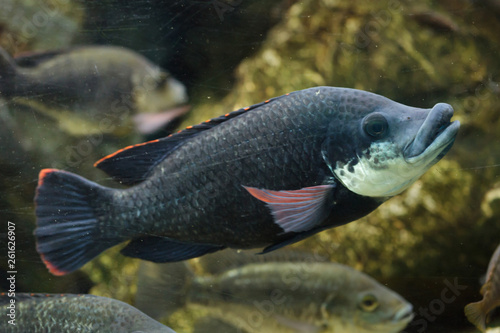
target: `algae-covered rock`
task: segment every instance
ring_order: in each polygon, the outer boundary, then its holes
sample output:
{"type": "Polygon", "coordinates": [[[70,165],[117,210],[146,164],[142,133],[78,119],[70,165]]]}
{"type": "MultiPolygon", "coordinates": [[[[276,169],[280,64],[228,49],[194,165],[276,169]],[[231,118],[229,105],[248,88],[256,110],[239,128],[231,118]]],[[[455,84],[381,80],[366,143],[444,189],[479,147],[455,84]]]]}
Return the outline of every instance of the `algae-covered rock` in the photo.
{"type": "Polygon", "coordinates": [[[41,1],[23,0],[0,0],[0,45],[13,55],[23,51],[44,50],[48,50],[68,47],[74,40],[81,28],[83,21],[84,13],[84,9],[77,1],[63,0],[45,0],[41,1]]]}

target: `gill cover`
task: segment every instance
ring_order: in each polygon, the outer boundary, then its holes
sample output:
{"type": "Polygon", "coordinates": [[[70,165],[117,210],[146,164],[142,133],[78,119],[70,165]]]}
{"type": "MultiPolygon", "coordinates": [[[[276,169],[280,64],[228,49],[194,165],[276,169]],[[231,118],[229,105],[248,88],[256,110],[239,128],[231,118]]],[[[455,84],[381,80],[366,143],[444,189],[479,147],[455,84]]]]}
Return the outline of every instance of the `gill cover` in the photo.
{"type": "Polygon", "coordinates": [[[445,153],[452,145],[459,127],[459,122],[450,122],[453,112],[452,106],[441,102],[431,109],[423,109],[410,107],[388,100],[383,99],[380,106],[369,109],[360,105],[352,111],[350,116],[342,125],[335,122],[330,123],[328,136],[323,145],[322,155],[325,161],[333,174],[346,188],[357,194],[370,197],[390,197],[401,193],[419,178],[433,165],[443,157],[445,153]]]}

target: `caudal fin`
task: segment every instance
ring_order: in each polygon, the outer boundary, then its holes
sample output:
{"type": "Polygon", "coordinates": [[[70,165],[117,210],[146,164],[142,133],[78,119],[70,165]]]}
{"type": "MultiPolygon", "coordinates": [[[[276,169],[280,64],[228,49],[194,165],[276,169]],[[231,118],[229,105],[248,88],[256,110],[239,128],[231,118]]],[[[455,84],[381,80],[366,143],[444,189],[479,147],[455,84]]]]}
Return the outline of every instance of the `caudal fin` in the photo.
{"type": "Polygon", "coordinates": [[[159,264],[143,261],[139,267],[137,286],[137,292],[135,298],[135,307],[153,318],[158,320],[163,317],[168,316],[177,310],[183,307],[189,294],[187,287],[191,285],[194,277],[194,274],[186,262],[182,262],[159,264]]]}
{"type": "Polygon", "coordinates": [[[43,169],[40,173],[35,199],[37,224],[37,228],[34,232],[37,244],[37,249],[43,261],[51,273],[55,275],[63,275],[71,272],[79,268],[106,249],[122,241],[118,239],[110,239],[104,238],[98,225],[104,214],[97,209],[97,204],[106,201],[108,189],[72,173],[53,169],[43,169]]]}
{"type": "Polygon", "coordinates": [[[465,306],[464,311],[466,316],[469,321],[470,322],[476,326],[480,331],[485,332],[486,328],[486,317],[487,315],[484,310],[482,301],[479,302],[471,303],[465,306]]]}

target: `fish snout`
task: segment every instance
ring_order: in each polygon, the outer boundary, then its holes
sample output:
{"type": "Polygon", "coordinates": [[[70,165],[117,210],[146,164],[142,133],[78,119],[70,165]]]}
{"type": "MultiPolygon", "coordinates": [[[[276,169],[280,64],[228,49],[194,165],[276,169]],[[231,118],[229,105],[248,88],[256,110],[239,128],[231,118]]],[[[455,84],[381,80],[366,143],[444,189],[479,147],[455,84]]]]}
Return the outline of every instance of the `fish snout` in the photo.
{"type": "Polygon", "coordinates": [[[180,105],[188,102],[188,96],[186,87],[179,81],[173,78],[169,78],[168,81],[169,90],[175,105],[180,105]]]}
{"type": "Polygon", "coordinates": [[[452,106],[446,103],[437,103],[431,110],[428,117],[428,119],[431,114],[435,114],[434,118],[435,117],[439,118],[431,119],[435,124],[434,126],[437,130],[434,136],[436,137],[449,125],[452,118],[454,114],[454,110],[452,106]]]}
{"type": "Polygon", "coordinates": [[[393,318],[394,323],[395,322],[403,322],[407,324],[408,323],[414,318],[413,307],[411,304],[405,304],[402,308],[397,311],[393,318]]]}
{"type": "Polygon", "coordinates": [[[438,103],[431,109],[419,129],[414,139],[405,149],[404,154],[407,161],[414,159],[425,152],[430,148],[434,150],[442,149],[453,141],[458,130],[459,122],[450,122],[451,119],[454,113],[453,107],[446,103],[438,103]]]}

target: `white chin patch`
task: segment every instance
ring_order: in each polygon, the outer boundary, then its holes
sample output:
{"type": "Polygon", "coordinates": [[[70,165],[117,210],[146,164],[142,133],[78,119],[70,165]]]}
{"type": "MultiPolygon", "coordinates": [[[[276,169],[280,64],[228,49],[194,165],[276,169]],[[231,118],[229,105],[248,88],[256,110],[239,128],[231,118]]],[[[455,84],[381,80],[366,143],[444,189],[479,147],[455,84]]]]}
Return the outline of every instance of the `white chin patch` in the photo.
{"type": "Polygon", "coordinates": [[[400,193],[406,189],[425,173],[432,165],[430,162],[436,157],[438,153],[430,159],[426,159],[420,163],[409,164],[404,158],[400,149],[395,144],[387,142],[372,143],[369,149],[369,153],[363,152],[362,156],[370,156],[368,157],[359,157],[358,163],[351,167],[349,163],[342,165],[337,164],[333,171],[342,184],[351,191],[362,196],[377,197],[388,197],[396,195],[400,193]]]}
{"type": "Polygon", "coordinates": [[[168,89],[167,93],[173,102],[174,102],[173,105],[186,103],[188,99],[186,89],[184,85],[175,79],[171,78],[169,78],[167,82],[166,89],[168,89]]]}

